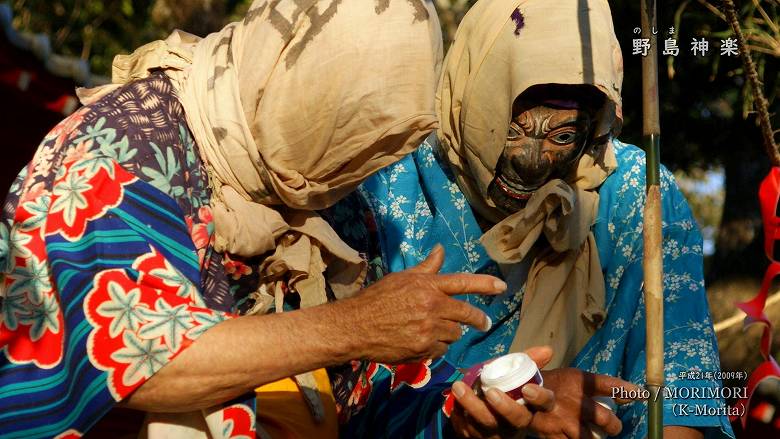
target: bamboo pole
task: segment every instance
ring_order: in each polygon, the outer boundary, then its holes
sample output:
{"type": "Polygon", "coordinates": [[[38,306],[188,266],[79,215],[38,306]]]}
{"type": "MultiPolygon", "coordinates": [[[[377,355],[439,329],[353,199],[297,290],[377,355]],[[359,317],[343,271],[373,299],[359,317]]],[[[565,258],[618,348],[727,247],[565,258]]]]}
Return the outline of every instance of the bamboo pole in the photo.
{"type": "Polygon", "coordinates": [[[644,271],[644,296],[646,312],[646,380],[650,398],[648,402],[648,439],[663,439],[663,398],[664,370],[663,283],[662,221],[660,183],[660,129],[658,83],[658,69],[656,7],[655,0],[641,0],[641,20],[642,38],[650,39],[650,48],[647,55],[642,59],[643,117],[643,132],[646,155],[646,187],[647,193],[643,227],[644,249],[643,267],[644,271]]]}

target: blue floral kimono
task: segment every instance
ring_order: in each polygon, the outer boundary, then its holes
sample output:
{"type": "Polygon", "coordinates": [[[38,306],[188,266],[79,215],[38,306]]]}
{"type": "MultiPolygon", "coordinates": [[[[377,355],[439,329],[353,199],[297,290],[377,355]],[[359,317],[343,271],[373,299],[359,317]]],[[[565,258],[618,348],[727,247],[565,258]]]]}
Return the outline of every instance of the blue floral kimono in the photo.
{"type": "MultiPolygon", "coordinates": [[[[442,272],[484,272],[501,276],[496,264],[490,260],[478,241],[482,233],[464,195],[434,155],[433,135],[413,154],[374,175],[360,188],[360,193],[331,208],[329,216],[339,232],[368,256],[375,273],[400,271],[420,263],[436,243],[442,243],[447,254],[442,272]],[[355,218],[355,214],[368,206],[374,218],[355,218]]],[[[454,402],[448,391],[452,382],[462,377],[461,369],[507,353],[518,325],[520,306],[524,292],[525,279],[511,283],[506,293],[493,297],[470,295],[461,298],[485,311],[495,324],[487,333],[464,326],[462,339],[453,344],[444,358],[414,365],[392,366],[373,363],[353,364],[351,370],[335,374],[334,385],[340,404],[345,437],[447,437],[453,434],[447,418],[454,402]]],[[[599,188],[600,202],[596,223],[593,228],[606,284],[606,320],[570,365],[594,373],[616,376],[641,385],[645,379],[645,323],[642,290],[642,218],[645,195],[645,154],[637,147],[613,141],[619,166],[599,188]]],[[[720,388],[718,351],[705,293],[702,269],[702,239],[686,201],[668,170],[662,170],[665,325],[665,358],[666,384],[671,388],[720,388]]],[[[724,401],[702,390],[703,399],[666,399],[664,403],[664,423],[705,429],[706,437],[734,437],[726,416],[694,414],[683,416],[674,404],[688,404],[689,411],[706,412],[724,407],[724,401]]],[[[617,414],[623,423],[622,438],[644,438],[647,433],[647,405],[637,402],[619,407],[617,414]]]]}

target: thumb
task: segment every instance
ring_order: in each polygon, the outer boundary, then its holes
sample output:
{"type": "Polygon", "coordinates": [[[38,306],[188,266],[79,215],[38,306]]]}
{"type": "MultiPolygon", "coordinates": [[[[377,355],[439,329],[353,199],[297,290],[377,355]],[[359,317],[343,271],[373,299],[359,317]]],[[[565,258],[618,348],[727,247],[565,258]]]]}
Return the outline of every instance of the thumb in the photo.
{"type": "Polygon", "coordinates": [[[443,265],[444,257],[444,249],[440,244],[436,244],[423,262],[407,270],[408,272],[426,274],[437,274],[443,265]]]}
{"type": "Polygon", "coordinates": [[[541,369],[548,364],[551,360],[553,355],[553,351],[551,347],[547,346],[536,346],[528,349],[525,352],[536,364],[539,369],[541,369]]]}

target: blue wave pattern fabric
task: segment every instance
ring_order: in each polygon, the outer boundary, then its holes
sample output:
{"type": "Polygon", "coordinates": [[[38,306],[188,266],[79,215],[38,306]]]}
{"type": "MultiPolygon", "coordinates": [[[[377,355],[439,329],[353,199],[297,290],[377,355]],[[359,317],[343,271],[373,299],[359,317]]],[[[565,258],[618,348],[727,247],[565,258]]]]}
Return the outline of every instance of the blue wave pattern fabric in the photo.
{"type": "MultiPolygon", "coordinates": [[[[510,287],[505,294],[496,297],[464,296],[460,298],[484,310],[492,319],[495,326],[486,333],[464,326],[462,339],[452,345],[444,360],[436,360],[426,367],[405,367],[418,372],[411,373],[372,363],[353,367],[352,379],[338,377],[335,381],[346,428],[344,437],[446,437],[452,435],[446,415],[452,408],[452,398],[447,398],[450,383],[461,377],[459,370],[506,353],[516,332],[527,267],[519,266],[520,279],[507,279],[510,287]],[[449,377],[444,383],[436,378],[449,377]]],[[[376,239],[380,242],[383,269],[393,273],[420,263],[436,243],[442,243],[447,254],[443,272],[481,272],[502,275],[478,243],[482,233],[468,203],[447,171],[435,156],[436,139],[432,136],[413,154],[374,175],[360,188],[361,202],[372,206],[376,239]]],[[[642,210],[645,198],[645,155],[638,147],[614,141],[619,168],[601,185],[599,212],[593,228],[606,283],[607,319],[570,365],[594,373],[613,375],[638,384],[644,384],[645,362],[645,324],[642,291],[642,210]]],[[[693,387],[715,389],[722,385],[717,379],[688,380],[684,374],[719,372],[718,350],[705,295],[702,268],[702,240],[687,203],[670,173],[664,167],[662,174],[664,256],[666,385],[674,388],[693,387]]],[[[694,400],[666,399],[663,416],[666,424],[706,428],[706,437],[734,437],[726,417],[716,415],[676,416],[672,404],[684,404],[714,410],[724,407],[723,399],[707,398],[694,400]]],[[[646,405],[638,402],[619,407],[618,414],[624,426],[620,438],[643,438],[647,435],[646,405]]],[[[355,222],[335,222],[338,232],[358,234],[355,222]]],[[[349,199],[342,203],[356,203],[349,199]]]]}
{"type": "MultiPolygon", "coordinates": [[[[227,280],[209,274],[219,266],[219,258],[211,265],[209,194],[205,176],[181,109],[166,78],[157,76],[127,85],[91,106],[83,107],[52,130],[40,146],[33,161],[19,174],[4,204],[0,226],[0,438],[79,438],[120,402],[213,326],[231,316],[227,280]]],[[[228,403],[223,418],[226,437],[254,433],[254,394],[244,400],[228,403]]]]}

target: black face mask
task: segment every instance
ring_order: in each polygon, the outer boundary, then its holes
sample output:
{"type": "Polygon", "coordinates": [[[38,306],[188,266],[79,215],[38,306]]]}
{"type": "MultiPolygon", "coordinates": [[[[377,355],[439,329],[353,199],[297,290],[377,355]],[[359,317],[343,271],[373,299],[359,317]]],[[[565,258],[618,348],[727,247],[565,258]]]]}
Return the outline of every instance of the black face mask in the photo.
{"type": "Polygon", "coordinates": [[[562,108],[543,103],[536,105],[530,105],[516,115],[511,122],[506,145],[497,163],[494,178],[488,189],[488,195],[498,208],[508,215],[522,209],[535,191],[554,178],[566,180],[572,175],[591,140],[595,118],[595,112],[587,109],[562,108]]]}

